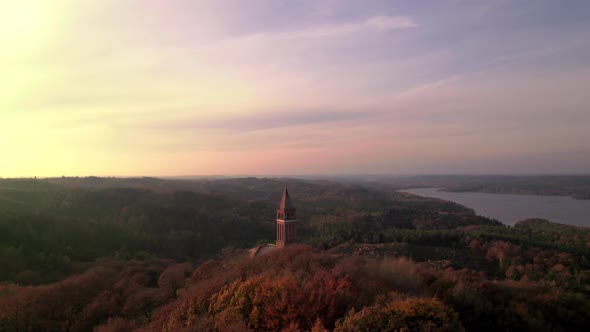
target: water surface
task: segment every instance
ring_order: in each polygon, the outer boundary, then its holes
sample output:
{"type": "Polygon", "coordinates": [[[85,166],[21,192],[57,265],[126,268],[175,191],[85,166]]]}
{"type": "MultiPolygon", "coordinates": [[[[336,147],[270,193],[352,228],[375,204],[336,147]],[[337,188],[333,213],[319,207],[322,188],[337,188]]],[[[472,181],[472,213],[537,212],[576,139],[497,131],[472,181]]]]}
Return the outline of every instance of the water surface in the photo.
{"type": "Polygon", "coordinates": [[[530,218],[541,218],[560,223],[573,225],[590,227],[590,200],[580,200],[569,197],[529,195],[501,194],[469,192],[449,192],[439,191],[435,188],[417,188],[415,189],[407,189],[402,191],[425,197],[433,197],[455,202],[470,208],[474,210],[477,214],[498,220],[508,225],[513,225],[517,221],[530,218]]]}

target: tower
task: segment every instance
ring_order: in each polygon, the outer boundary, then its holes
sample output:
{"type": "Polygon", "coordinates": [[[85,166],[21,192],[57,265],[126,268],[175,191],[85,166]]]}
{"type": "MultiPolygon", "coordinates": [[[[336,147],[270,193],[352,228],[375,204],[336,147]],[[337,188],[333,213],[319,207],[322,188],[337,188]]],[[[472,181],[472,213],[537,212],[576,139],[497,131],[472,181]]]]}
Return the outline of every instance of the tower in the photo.
{"type": "Polygon", "coordinates": [[[285,186],[281,201],[277,208],[277,212],[276,221],[277,226],[276,233],[277,231],[276,247],[281,248],[288,244],[296,242],[296,231],[295,227],[296,221],[295,214],[296,210],[291,201],[287,187],[285,186]]]}

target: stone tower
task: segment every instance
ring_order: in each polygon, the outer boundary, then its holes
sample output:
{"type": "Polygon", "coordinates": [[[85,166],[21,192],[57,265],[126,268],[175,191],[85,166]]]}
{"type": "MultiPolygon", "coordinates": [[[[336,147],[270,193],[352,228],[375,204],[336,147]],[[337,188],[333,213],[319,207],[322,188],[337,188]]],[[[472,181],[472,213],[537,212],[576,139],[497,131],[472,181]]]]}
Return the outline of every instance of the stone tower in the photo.
{"type": "Polygon", "coordinates": [[[276,247],[281,248],[289,244],[296,242],[296,219],[295,214],[296,210],[291,201],[287,187],[285,186],[281,201],[277,209],[276,223],[277,227],[276,232],[277,232],[276,247]]]}

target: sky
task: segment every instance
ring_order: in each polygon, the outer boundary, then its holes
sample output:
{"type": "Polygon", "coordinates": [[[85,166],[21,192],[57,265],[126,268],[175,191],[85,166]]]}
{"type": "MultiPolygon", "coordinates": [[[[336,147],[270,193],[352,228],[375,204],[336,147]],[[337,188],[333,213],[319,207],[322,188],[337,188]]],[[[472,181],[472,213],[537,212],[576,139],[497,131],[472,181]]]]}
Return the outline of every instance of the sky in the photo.
{"type": "Polygon", "coordinates": [[[516,1],[241,0],[1,0],[0,5],[0,177],[63,176],[286,175],[337,174],[525,174],[590,173],[590,1],[516,1]]]}

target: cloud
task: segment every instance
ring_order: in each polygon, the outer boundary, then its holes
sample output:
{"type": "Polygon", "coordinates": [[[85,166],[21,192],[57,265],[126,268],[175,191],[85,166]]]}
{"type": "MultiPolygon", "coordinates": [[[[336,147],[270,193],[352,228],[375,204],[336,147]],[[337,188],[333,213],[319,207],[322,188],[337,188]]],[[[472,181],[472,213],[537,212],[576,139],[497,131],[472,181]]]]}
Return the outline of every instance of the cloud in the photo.
{"type": "Polygon", "coordinates": [[[410,28],[420,27],[414,20],[408,17],[402,16],[375,16],[368,19],[363,25],[369,28],[374,28],[380,30],[388,30],[410,28]]]}
{"type": "Polygon", "coordinates": [[[340,23],[297,29],[282,31],[269,31],[261,33],[257,33],[239,37],[229,41],[261,40],[281,40],[304,39],[312,39],[330,37],[344,36],[362,32],[379,32],[420,27],[412,18],[404,16],[386,16],[380,15],[370,17],[365,20],[352,22],[340,23]]]}
{"type": "Polygon", "coordinates": [[[245,132],[284,128],[301,126],[320,125],[344,123],[372,118],[376,116],[379,112],[351,111],[312,111],[308,110],[304,111],[292,111],[278,110],[274,112],[262,112],[236,115],[210,119],[197,118],[193,119],[180,119],[158,124],[153,129],[172,130],[190,130],[205,129],[220,130],[234,132],[245,132]]]}

